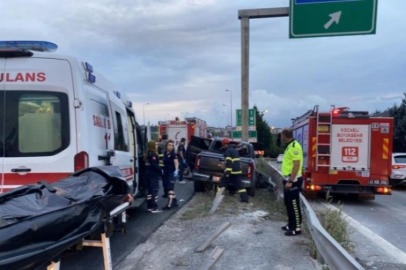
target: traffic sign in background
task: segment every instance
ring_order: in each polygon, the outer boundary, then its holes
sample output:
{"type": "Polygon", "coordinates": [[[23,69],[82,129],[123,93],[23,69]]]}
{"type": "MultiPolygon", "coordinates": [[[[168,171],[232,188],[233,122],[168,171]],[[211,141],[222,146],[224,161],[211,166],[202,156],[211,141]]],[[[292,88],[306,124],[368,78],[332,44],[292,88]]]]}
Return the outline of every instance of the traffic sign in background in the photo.
{"type": "MultiPolygon", "coordinates": [[[[254,109],[249,109],[248,116],[248,126],[256,126],[256,114],[254,109]]],[[[236,126],[242,126],[242,113],[241,109],[237,109],[236,112],[236,116],[237,121],[236,126]]]]}
{"type": "MultiPolygon", "coordinates": [[[[248,131],[249,142],[257,142],[257,131],[255,130],[251,131],[248,131]]],[[[233,131],[232,134],[233,134],[232,136],[233,140],[237,141],[241,141],[242,135],[242,131],[233,131]]]]}
{"type": "Polygon", "coordinates": [[[376,34],[376,19],[378,0],[290,0],[290,21],[289,32],[290,38],[319,37],[326,36],[349,35],[355,35],[376,34]]]}

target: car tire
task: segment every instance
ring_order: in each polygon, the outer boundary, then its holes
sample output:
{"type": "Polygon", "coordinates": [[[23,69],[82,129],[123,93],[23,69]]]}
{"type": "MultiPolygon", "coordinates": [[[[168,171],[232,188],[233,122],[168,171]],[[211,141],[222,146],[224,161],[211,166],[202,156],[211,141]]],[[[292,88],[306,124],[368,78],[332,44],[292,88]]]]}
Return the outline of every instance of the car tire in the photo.
{"type": "Polygon", "coordinates": [[[394,179],[390,178],[389,179],[389,183],[392,187],[396,187],[397,185],[394,181],[394,179]]]}
{"type": "Polygon", "coordinates": [[[253,180],[252,186],[248,188],[246,188],[248,196],[255,197],[256,191],[256,176],[253,180]]]}
{"type": "Polygon", "coordinates": [[[195,192],[205,192],[205,187],[204,182],[200,181],[198,181],[194,180],[194,188],[195,192]]]}
{"type": "Polygon", "coordinates": [[[249,187],[251,188],[246,188],[248,196],[255,197],[256,191],[256,187],[249,187]]]}

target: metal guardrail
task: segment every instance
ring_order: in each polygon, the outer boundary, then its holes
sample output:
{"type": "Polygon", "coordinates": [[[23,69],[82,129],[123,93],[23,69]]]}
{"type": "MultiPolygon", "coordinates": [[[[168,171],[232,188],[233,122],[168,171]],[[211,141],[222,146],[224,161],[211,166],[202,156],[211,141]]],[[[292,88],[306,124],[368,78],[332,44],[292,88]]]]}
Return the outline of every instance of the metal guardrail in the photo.
{"type": "MultiPolygon", "coordinates": [[[[301,204],[307,220],[307,226],[316,245],[318,253],[319,252],[330,269],[335,270],[365,270],[321,225],[315,213],[306,199],[302,194],[301,197],[301,204]]],[[[266,162],[262,161],[261,164],[263,172],[271,176],[272,181],[275,185],[275,190],[276,194],[279,198],[283,197],[283,178],[279,171],[274,167],[266,162]]]]}

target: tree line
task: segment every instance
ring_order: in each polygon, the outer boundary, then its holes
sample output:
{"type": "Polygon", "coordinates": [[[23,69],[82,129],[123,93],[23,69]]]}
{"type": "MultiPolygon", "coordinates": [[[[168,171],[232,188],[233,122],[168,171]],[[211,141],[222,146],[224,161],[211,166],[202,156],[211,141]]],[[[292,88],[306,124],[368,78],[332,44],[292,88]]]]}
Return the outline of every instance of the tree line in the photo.
{"type": "Polygon", "coordinates": [[[383,111],[376,111],[370,115],[374,116],[389,117],[394,117],[393,144],[393,152],[406,152],[406,92],[404,95],[400,105],[395,104],[391,107],[390,107],[383,111]]]}

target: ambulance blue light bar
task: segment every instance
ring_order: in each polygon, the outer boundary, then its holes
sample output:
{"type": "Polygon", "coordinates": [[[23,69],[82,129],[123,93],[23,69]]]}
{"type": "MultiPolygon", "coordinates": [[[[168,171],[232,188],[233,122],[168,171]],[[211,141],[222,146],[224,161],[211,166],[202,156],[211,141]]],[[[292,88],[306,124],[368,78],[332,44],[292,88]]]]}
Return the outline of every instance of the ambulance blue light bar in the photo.
{"type": "Polygon", "coordinates": [[[91,73],[93,73],[93,69],[92,65],[87,62],[83,62],[83,67],[84,65],[85,70],[91,73]]]}
{"type": "Polygon", "coordinates": [[[115,90],[115,95],[120,99],[121,99],[121,95],[120,92],[116,91],[115,90]]]}
{"type": "Polygon", "coordinates": [[[0,41],[0,50],[3,49],[14,49],[27,50],[45,52],[52,52],[56,51],[58,46],[55,44],[50,42],[44,41],[0,41]]]}
{"type": "Polygon", "coordinates": [[[87,81],[92,82],[90,83],[94,83],[96,82],[96,78],[95,75],[91,74],[93,73],[87,72],[86,73],[86,77],[87,81]]]}

